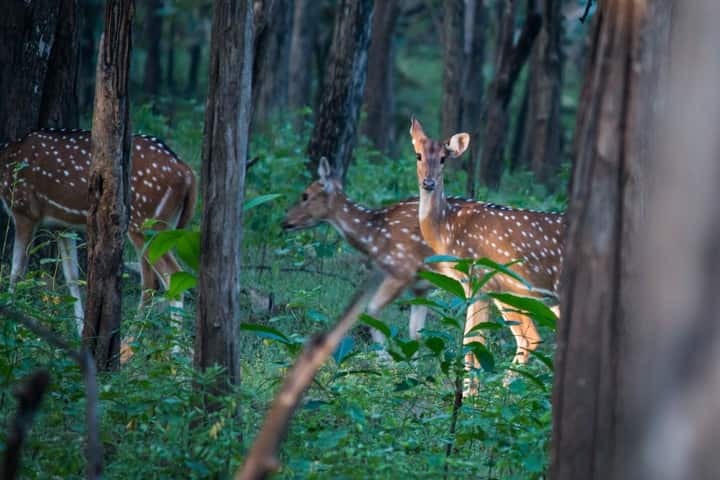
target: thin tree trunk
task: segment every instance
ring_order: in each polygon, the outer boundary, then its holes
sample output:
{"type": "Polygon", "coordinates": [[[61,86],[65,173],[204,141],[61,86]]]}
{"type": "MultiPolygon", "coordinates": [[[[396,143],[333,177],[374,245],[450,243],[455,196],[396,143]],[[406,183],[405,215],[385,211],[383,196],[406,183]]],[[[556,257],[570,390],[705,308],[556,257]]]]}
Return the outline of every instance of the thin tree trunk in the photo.
{"type": "Polygon", "coordinates": [[[498,36],[494,78],[489,87],[483,116],[481,133],[482,151],[480,163],[482,181],[489,187],[495,188],[499,185],[504,165],[504,155],[509,121],[508,108],[517,78],[526,61],[541,25],[541,18],[536,13],[529,13],[517,43],[513,43],[515,18],[518,0],[502,0],[502,18],[498,36]]]}
{"type": "Polygon", "coordinates": [[[363,132],[381,152],[388,153],[395,137],[393,125],[394,107],[393,72],[393,39],[395,28],[400,11],[398,0],[375,0],[372,30],[368,59],[367,85],[364,100],[366,116],[363,126],[363,132]]]}
{"type": "Polygon", "coordinates": [[[145,93],[152,96],[158,93],[162,76],[161,67],[161,52],[160,45],[162,36],[163,18],[159,11],[162,7],[162,0],[146,0],[145,29],[146,53],[143,84],[145,93]]]}
{"type": "Polygon", "coordinates": [[[103,13],[102,6],[93,2],[83,2],[82,8],[79,9],[80,19],[80,44],[79,73],[78,77],[77,88],[79,99],[79,108],[81,112],[86,112],[92,108],[93,104],[95,80],[95,65],[94,61],[96,56],[95,33],[95,26],[97,19],[101,17],[103,13]]]}
{"type": "Polygon", "coordinates": [[[197,93],[200,64],[203,46],[206,40],[206,18],[209,12],[207,5],[196,9],[199,20],[194,24],[190,34],[191,42],[189,49],[190,57],[186,88],[186,95],[194,95],[197,93]]]}
{"type": "Polygon", "coordinates": [[[531,55],[527,121],[525,132],[524,147],[520,154],[524,163],[528,164],[538,180],[542,183],[552,187],[557,185],[557,181],[553,181],[562,161],[562,131],[560,123],[560,108],[563,64],[561,0],[542,0],[542,9],[543,25],[531,55]]]}
{"type": "MultiPolygon", "coordinates": [[[[251,0],[216,0],[213,17],[208,92],[201,174],[203,185],[203,212],[201,226],[201,246],[194,364],[200,371],[219,366],[223,368],[223,372],[209,389],[210,394],[225,392],[240,381],[239,323],[241,310],[239,301],[242,233],[242,210],[250,117],[253,58],[253,12],[251,0]]],[[[215,404],[209,404],[210,409],[216,408],[215,404]]]]}
{"type": "MultiPolygon", "coordinates": [[[[557,480],[612,478],[625,445],[620,425],[628,420],[626,404],[627,385],[622,382],[621,372],[640,348],[655,349],[653,342],[630,345],[626,338],[637,316],[630,310],[637,301],[634,286],[641,273],[638,260],[640,251],[637,234],[642,224],[655,141],[653,116],[661,96],[657,94],[658,54],[666,50],[660,35],[648,35],[647,22],[650,17],[645,0],[605,0],[595,14],[592,45],[585,74],[574,146],[575,156],[567,217],[568,226],[561,293],[562,320],[559,325],[553,398],[553,434],[550,477],[557,480]]],[[[654,478],[646,476],[621,478],[654,478]]]]}
{"type": "Polygon", "coordinates": [[[169,34],[168,36],[169,40],[167,48],[166,69],[166,84],[169,92],[174,93],[176,89],[175,72],[175,60],[177,28],[177,19],[174,14],[169,20],[169,34]]]}
{"type": "Polygon", "coordinates": [[[444,0],[443,5],[443,87],[441,115],[441,134],[442,138],[448,138],[456,133],[460,132],[463,115],[463,87],[465,59],[464,50],[464,19],[465,9],[464,0],[444,0]]]}
{"type": "MultiPolygon", "coordinates": [[[[473,132],[478,130],[483,106],[484,84],[483,68],[485,63],[486,49],[486,30],[488,23],[487,7],[484,0],[468,0],[466,4],[465,42],[466,58],[466,66],[464,70],[463,105],[462,110],[463,116],[461,130],[473,132]]],[[[464,159],[467,175],[466,192],[468,197],[475,197],[475,180],[477,176],[477,168],[479,159],[480,145],[474,141],[470,143],[470,154],[464,159]]]]}
{"type": "Polygon", "coordinates": [[[87,224],[88,254],[87,304],[83,332],[83,340],[93,354],[99,371],[118,369],[120,348],[122,257],[129,216],[130,150],[131,137],[128,92],[132,23],[134,8],[134,0],[108,0],[106,5],[104,33],[100,43],[97,66],[95,101],[91,139],[92,160],[89,177],[89,207],[87,224]]]}
{"type": "Polygon", "coordinates": [[[370,40],[372,20],[373,0],[338,0],[335,18],[333,37],[327,64],[323,98],[308,147],[311,172],[315,172],[321,156],[328,156],[338,180],[343,181],[352,157],[352,153],[357,139],[357,127],[366,78],[368,50],[370,40]]]}
{"type": "Polygon", "coordinates": [[[319,9],[317,0],[295,0],[294,7],[292,34],[290,49],[288,86],[288,102],[291,110],[295,110],[312,105],[311,96],[311,69],[313,53],[313,48],[317,31],[317,24],[319,17],[319,9]]]}

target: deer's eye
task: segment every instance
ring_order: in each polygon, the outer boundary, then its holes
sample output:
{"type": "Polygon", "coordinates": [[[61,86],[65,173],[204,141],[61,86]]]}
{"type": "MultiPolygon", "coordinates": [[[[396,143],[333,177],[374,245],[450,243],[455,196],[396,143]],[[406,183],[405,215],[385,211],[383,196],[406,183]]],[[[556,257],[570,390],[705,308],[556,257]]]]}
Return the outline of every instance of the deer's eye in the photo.
{"type": "Polygon", "coordinates": [[[441,165],[445,163],[446,155],[442,155],[440,158],[441,165]]]}
{"type": "Polygon", "coordinates": [[[309,198],[307,193],[303,193],[302,196],[302,201],[307,201],[308,199],[309,198]]]}
{"type": "Polygon", "coordinates": [[[416,157],[417,161],[421,161],[422,157],[420,153],[416,153],[416,157]]]}

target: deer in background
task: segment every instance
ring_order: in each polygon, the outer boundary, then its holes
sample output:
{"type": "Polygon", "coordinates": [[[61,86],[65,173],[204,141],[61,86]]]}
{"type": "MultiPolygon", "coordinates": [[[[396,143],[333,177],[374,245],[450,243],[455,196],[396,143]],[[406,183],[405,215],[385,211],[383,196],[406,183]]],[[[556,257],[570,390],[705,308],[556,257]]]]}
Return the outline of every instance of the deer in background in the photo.
{"type": "MultiPolygon", "coordinates": [[[[468,201],[462,204],[448,201],[444,193],[443,171],[445,160],[459,157],[468,148],[470,136],[466,133],[459,133],[442,143],[428,138],[419,122],[413,117],[410,132],[417,162],[417,175],[420,195],[418,212],[419,228],[424,239],[435,253],[467,258],[487,257],[501,264],[519,259],[523,262],[510,268],[530,282],[534,289],[529,290],[511,277],[500,275],[494,277],[486,289],[538,297],[556,295],[562,266],[564,227],[564,215],[512,208],[487,203],[468,201]]],[[[514,324],[511,328],[517,343],[514,363],[526,363],[530,351],[535,350],[541,339],[531,319],[512,310],[498,305],[503,317],[514,324]]],[[[484,319],[477,302],[469,306],[466,326],[466,333],[484,319]]],[[[441,267],[443,274],[464,282],[464,274],[446,264],[441,267]]],[[[470,353],[466,358],[467,365],[477,368],[479,363],[470,353]]],[[[470,343],[474,339],[466,335],[465,342],[470,343]]]]}
{"type": "MultiPolygon", "coordinates": [[[[88,177],[91,160],[90,133],[86,131],[49,129],[30,133],[23,139],[0,148],[0,196],[13,221],[15,228],[12,265],[10,279],[11,289],[24,273],[27,265],[27,252],[35,231],[40,226],[81,230],[85,229],[89,205],[88,190],[88,177]]],[[[157,220],[154,229],[181,228],[187,225],[192,217],[196,200],[196,180],[191,168],[180,160],[163,142],[154,137],[136,134],[133,138],[131,149],[130,216],[127,234],[140,259],[143,297],[151,290],[157,290],[159,282],[167,289],[170,276],[181,269],[172,254],[168,252],[152,266],[144,254],[144,221],[151,219],[157,220]]],[[[74,313],[81,332],[84,317],[79,288],[77,247],[74,238],[60,237],[58,241],[64,275],[72,296],[76,298],[74,313]]],[[[182,306],[182,301],[174,306],[182,306]]]]}

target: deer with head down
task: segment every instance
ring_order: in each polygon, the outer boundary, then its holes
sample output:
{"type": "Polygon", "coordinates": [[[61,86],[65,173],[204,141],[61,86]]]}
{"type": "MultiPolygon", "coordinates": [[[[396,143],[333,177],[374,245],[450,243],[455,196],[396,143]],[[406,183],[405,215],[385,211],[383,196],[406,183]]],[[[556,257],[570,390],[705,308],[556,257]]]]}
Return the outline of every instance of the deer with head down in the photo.
{"type": "MultiPolygon", "coordinates": [[[[497,275],[487,289],[537,297],[556,296],[563,259],[564,215],[560,214],[513,208],[469,200],[462,204],[450,202],[445,196],[443,173],[445,162],[459,157],[468,148],[470,136],[466,133],[458,133],[442,143],[427,137],[420,123],[413,117],[410,130],[415,155],[419,194],[418,222],[421,235],[435,253],[465,258],[487,257],[499,263],[522,260],[510,268],[529,282],[534,287],[530,289],[509,276],[497,275]]],[[[514,323],[511,327],[517,343],[517,348],[514,363],[527,363],[529,352],[536,349],[541,339],[532,320],[502,305],[498,306],[505,319],[514,323]]],[[[477,303],[469,307],[466,333],[482,320],[477,314],[477,303]]],[[[461,272],[445,265],[442,273],[462,281],[466,280],[461,272]]],[[[475,356],[469,355],[465,361],[472,367],[478,366],[475,356]]],[[[470,337],[466,337],[466,343],[474,340],[470,337]]]]}
{"type": "MultiPolygon", "coordinates": [[[[91,160],[90,133],[86,131],[50,129],[32,132],[22,139],[0,148],[0,196],[15,225],[12,264],[10,282],[12,287],[23,274],[27,265],[27,252],[35,231],[40,226],[79,230],[85,229],[89,204],[88,191],[88,177],[91,160]]],[[[192,217],[196,200],[196,182],[194,173],[161,141],[154,137],[135,135],[132,140],[130,193],[131,197],[128,236],[140,259],[143,294],[158,288],[158,282],[167,288],[170,276],[181,269],[172,254],[168,252],[152,266],[144,254],[144,239],[143,224],[150,219],[156,220],[154,229],[181,228],[187,225],[192,217]]],[[[81,331],[84,316],[78,284],[79,277],[76,244],[72,238],[60,237],[58,241],[64,275],[72,296],[78,300],[74,303],[75,316],[81,331]]]]}

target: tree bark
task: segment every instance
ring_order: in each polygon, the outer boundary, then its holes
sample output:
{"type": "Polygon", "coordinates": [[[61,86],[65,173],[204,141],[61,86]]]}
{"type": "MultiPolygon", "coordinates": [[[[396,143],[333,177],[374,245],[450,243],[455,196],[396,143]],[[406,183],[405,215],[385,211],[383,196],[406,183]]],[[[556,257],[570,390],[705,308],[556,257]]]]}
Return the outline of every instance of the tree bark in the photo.
{"type": "Polygon", "coordinates": [[[317,31],[317,24],[319,17],[319,9],[317,0],[295,0],[294,5],[293,23],[290,50],[288,86],[288,102],[291,110],[295,110],[312,105],[311,96],[311,69],[313,53],[313,48],[317,31]]]}
{"type": "Polygon", "coordinates": [[[161,52],[160,45],[162,36],[163,20],[163,16],[159,13],[162,6],[162,0],[146,0],[145,28],[146,54],[143,85],[145,94],[153,96],[158,94],[162,76],[161,65],[161,52]]]}
{"type": "MultiPolygon", "coordinates": [[[[241,243],[242,239],[242,210],[251,106],[251,86],[253,62],[253,13],[251,0],[216,0],[212,28],[209,82],[201,172],[203,187],[203,212],[201,226],[201,246],[194,363],[202,371],[219,365],[224,371],[209,389],[211,393],[227,392],[230,387],[240,382],[239,345],[241,243]]],[[[209,409],[216,408],[211,402],[209,409]]]]}
{"type": "Polygon", "coordinates": [[[335,16],[334,29],[325,76],[323,97],[307,151],[310,161],[310,168],[314,175],[321,157],[326,156],[330,160],[335,176],[343,183],[357,138],[357,127],[367,73],[368,48],[370,40],[372,20],[373,0],[339,0],[335,16]]]}
{"type": "Polygon", "coordinates": [[[120,345],[122,256],[129,215],[130,148],[131,138],[128,91],[131,45],[131,38],[134,4],[133,0],[108,0],[105,12],[104,32],[100,44],[97,67],[95,101],[91,138],[92,160],[89,177],[89,204],[87,228],[88,246],[87,304],[83,332],[83,340],[94,357],[99,371],[118,369],[120,345]]]}
{"type": "Polygon", "coordinates": [[[394,88],[393,38],[395,29],[400,11],[398,0],[375,0],[373,17],[372,34],[369,48],[367,82],[364,101],[366,116],[363,126],[363,132],[373,143],[376,148],[387,155],[395,139],[393,120],[394,114],[394,88]]]}
{"type": "MultiPolygon", "coordinates": [[[[486,30],[488,23],[487,7],[484,0],[468,0],[466,11],[465,36],[466,65],[464,69],[462,118],[461,130],[473,132],[478,130],[482,113],[484,89],[484,83],[483,68],[485,63],[486,39],[486,30]]],[[[475,197],[475,188],[477,173],[477,161],[481,150],[478,142],[470,142],[470,154],[464,159],[467,175],[466,192],[468,197],[475,197]]]]}
{"type": "MultiPolygon", "coordinates": [[[[593,42],[584,79],[574,143],[575,155],[567,216],[568,228],[561,292],[562,320],[559,324],[553,399],[553,434],[550,477],[554,479],[611,479],[626,446],[620,426],[629,419],[626,408],[627,383],[622,382],[621,372],[641,348],[655,349],[654,343],[646,340],[630,346],[627,336],[636,315],[631,309],[637,302],[635,286],[641,273],[637,260],[646,239],[638,237],[649,183],[647,172],[652,170],[650,161],[655,157],[652,146],[655,142],[653,115],[663,95],[657,95],[658,57],[665,49],[662,37],[646,28],[649,17],[654,22],[660,18],[648,14],[648,4],[661,4],[667,0],[606,0],[599,5],[592,34],[593,42]]],[[[631,476],[621,478],[654,478],[647,476],[631,476]]],[[[627,379],[634,384],[637,378],[627,379]]]]}
{"type": "Polygon", "coordinates": [[[206,40],[206,18],[209,13],[208,6],[204,5],[196,9],[199,20],[193,27],[189,35],[191,39],[189,48],[190,56],[186,88],[186,95],[194,95],[197,93],[200,63],[201,59],[203,46],[206,40]]]}
{"type": "Polygon", "coordinates": [[[167,48],[166,67],[166,84],[169,92],[174,93],[176,89],[175,72],[175,60],[177,29],[177,20],[176,15],[173,15],[169,20],[169,34],[168,36],[169,40],[167,48]]]}
{"type": "Polygon", "coordinates": [[[77,89],[79,100],[79,110],[85,112],[92,108],[94,96],[95,78],[95,65],[94,61],[96,56],[95,33],[95,25],[97,21],[103,14],[102,5],[92,2],[83,2],[82,8],[79,10],[80,18],[79,69],[77,89]]]}
{"type": "Polygon", "coordinates": [[[67,128],[77,128],[79,124],[79,109],[77,93],[77,85],[79,62],[78,35],[78,7],[77,0],[61,0],[59,9],[55,39],[49,59],[48,71],[44,82],[39,117],[39,126],[44,127],[67,128]]]}
{"type": "Polygon", "coordinates": [[[503,0],[501,25],[498,32],[497,49],[495,64],[495,75],[488,89],[481,127],[482,152],[480,156],[480,168],[482,180],[488,187],[495,188],[499,185],[504,165],[504,157],[509,119],[508,108],[517,78],[526,61],[541,25],[541,18],[536,13],[529,13],[517,43],[514,43],[514,24],[518,0],[503,0]]]}
{"type": "Polygon", "coordinates": [[[442,86],[443,90],[441,114],[441,138],[448,138],[456,133],[460,132],[463,115],[463,86],[465,60],[464,51],[464,0],[444,0],[443,5],[443,75],[442,86]]]}
{"type": "Polygon", "coordinates": [[[32,2],[13,1],[3,6],[3,13],[0,17],[0,93],[0,143],[20,138],[38,126],[43,92],[49,61],[57,30],[59,1],[40,0],[32,2]]]}
{"type": "Polygon", "coordinates": [[[293,0],[272,0],[261,34],[256,34],[253,74],[253,102],[252,125],[261,129],[288,105],[288,84],[291,40],[292,28],[293,0]]]}
{"type": "Polygon", "coordinates": [[[563,64],[561,0],[542,0],[542,9],[543,25],[533,50],[530,64],[527,120],[520,163],[529,165],[538,181],[550,187],[558,186],[553,176],[559,171],[562,160],[562,131],[560,123],[560,108],[563,64]]]}

